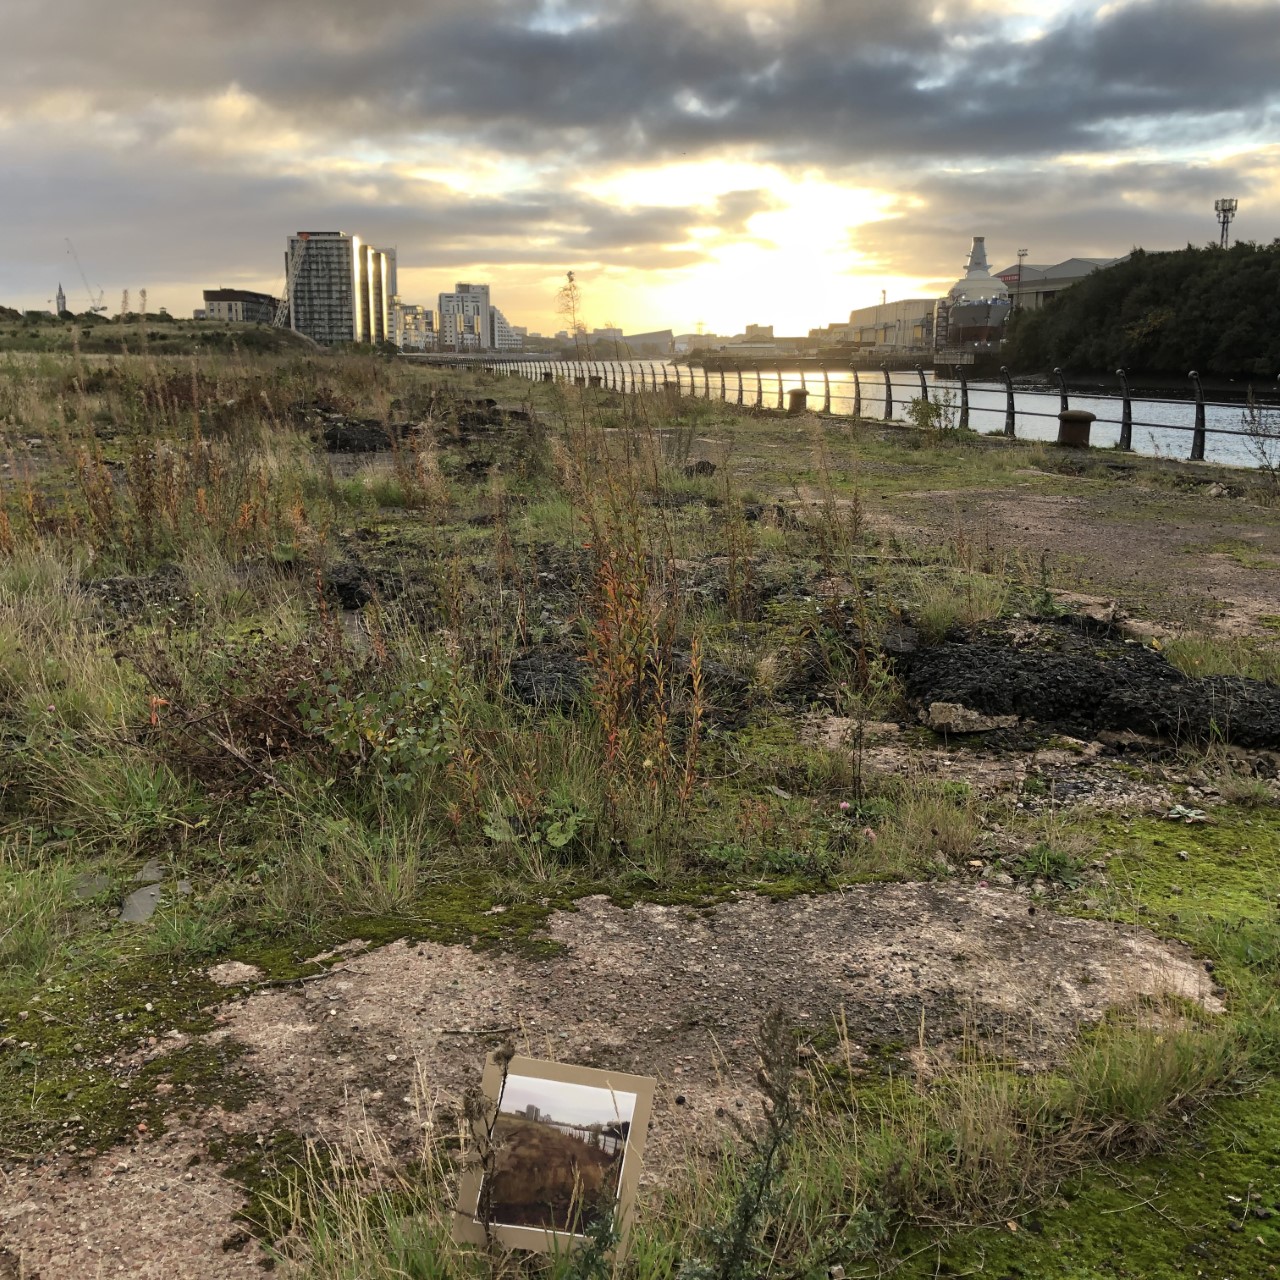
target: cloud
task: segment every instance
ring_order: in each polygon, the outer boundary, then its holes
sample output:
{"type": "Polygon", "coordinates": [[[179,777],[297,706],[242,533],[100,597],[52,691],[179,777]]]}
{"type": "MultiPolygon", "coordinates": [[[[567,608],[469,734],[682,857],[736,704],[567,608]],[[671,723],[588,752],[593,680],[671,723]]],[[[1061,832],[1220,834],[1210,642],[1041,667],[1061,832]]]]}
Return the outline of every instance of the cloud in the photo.
{"type": "Polygon", "coordinates": [[[1274,201],[1277,151],[1257,146],[1280,126],[1280,30],[1274,0],[1063,0],[1047,8],[1006,0],[702,0],[383,0],[372,6],[341,0],[58,0],[6,0],[5,40],[0,46],[0,166],[10,192],[0,296],[46,297],[68,234],[109,282],[254,280],[273,285],[285,233],[303,226],[348,228],[441,271],[502,269],[539,282],[569,265],[625,273],[690,271],[734,238],[784,254],[786,236],[802,236],[812,180],[893,194],[896,216],[851,213],[849,268],[926,280],[952,277],[972,230],[986,230],[995,257],[1026,243],[1040,259],[1063,253],[1208,239],[1213,220],[1198,211],[1216,182],[1243,198],[1240,233],[1274,201]],[[723,189],[660,185],[681,167],[724,171],[723,189]]]}

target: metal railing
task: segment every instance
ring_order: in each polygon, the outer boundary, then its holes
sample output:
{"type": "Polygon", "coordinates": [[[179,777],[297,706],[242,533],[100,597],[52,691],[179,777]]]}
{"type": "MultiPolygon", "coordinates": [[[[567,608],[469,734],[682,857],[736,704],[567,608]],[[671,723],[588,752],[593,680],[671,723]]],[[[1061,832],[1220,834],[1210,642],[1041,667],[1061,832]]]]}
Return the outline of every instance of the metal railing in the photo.
{"type": "MultiPolygon", "coordinates": [[[[1028,419],[1057,420],[1059,413],[1070,408],[1072,392],[1062,369],[1052,371],[1059,402],[1058,410],[1037,409],[1026,403],[1028,397],[1050,394],[1042,390],[1015,387],[1007,367],[1000,367],[1000,383],[971,382],[963,365],[954,368],[952,378],[930,384],[922,367],[917,365],[908,386],[883,366],[878,376],[868,377],[868,370],[854,366],[833,385],[831,370],[788,372],[756,366],[745,383],[742,368],[727,371],[640,360],[578,360],[510,359],[478,362],[485,372],[600,388],[619,393],[660,392],[777,411],[788,407],[788,392],[801,392],[800,405],[821,394],[821,413],[872,421],[902,421],[895,414],[895,404],[909,405],[913,400],[944,404],[959,429],[969,429],[973,413],[970,391],[1003,394],[1003,436],[1018,437],[1018,424],[1028,419]],[[881,412],[873,418],[863,411],[878,401],[881,412]]],[[[1126,371],[1118,369],[1119,393],[1079,388],[1073,393],[1094,402],[1115,403],[1117,416],[1094,415],[1096,424],[1118,428],[1117,449],[1132,452],[1134,428],[1190,434],[1189,460],[1203,461],[1209,436],[1254,438],[1256,431],[1208,424],[1209,410],[1243,412],[1250,401],[1208,401],[1198,372],[1188,373],[1190,399],[1134,395],[1126,371]],[[1174,405],[1186,410],[1190,421],[1156,421],[1134,416],[1135,406],[1174,405]]],[[[1262,413],[1277,413],[1275,397],[1270,395],[1258,405],[1262,413]]]]}

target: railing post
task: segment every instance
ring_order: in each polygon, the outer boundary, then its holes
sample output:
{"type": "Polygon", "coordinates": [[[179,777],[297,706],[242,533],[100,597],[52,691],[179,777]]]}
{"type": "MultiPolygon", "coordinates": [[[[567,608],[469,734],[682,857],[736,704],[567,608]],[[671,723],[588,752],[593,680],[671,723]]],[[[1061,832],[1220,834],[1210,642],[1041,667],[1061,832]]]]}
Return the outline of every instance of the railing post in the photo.
{"type": "Polygon", "coordinates": [[[783,401],[783,379],[781,365],[777,370],[778,389],[777,404],[778,410],[782,410],[784,406],[783,401]]]}
{"type": "Polygon", "coordinates": [[[738,406],[742,406],[744,402],[744,395],[742,371],[740,362],[736,368],[737,395],[736,402],[738,406]]]}
{"type": "Polygon", "coordinates": [[[703,370],[703,383],[704,399],[710,401],[710,385],[709,370],[705,364],[704,359],[703,370]]]}
{"type": "Polygon", "coordinates": [[[1058,383],[1060,399],[1060,411],[1064,412],[1069,410],[1069,399],[1065,379],[1063,372],[1060,368],[1054,368],[1053,373],[1058,383]]]}
{"type": "Polygon", "coordinates": [[[967,377],[963,366],[958,366],[958,374],[960,385],[960,392],[961,398],[960,402],[959,425],[960,430],[969,430],[970,416],[969,391],[967,377]]]}
{"type": "Polygon", "coordinates": [[[1193,370],[1188,375],[1194,386],[1196,397],[1195,419],[1190,460],[1203,461],[1205,456],[1206,436],[1206,416],[1203,390],[1199,373],[1193,370]]]}
{"type": "Polygon", "coordinates": [[[760,366],[756,365],[754,370],[757,382],[756,407],[758,408],[763,406],[763,381],[762,372],[760,366]]]}
{"type": "Polygon", "coordinates": [[[1004,435],[1009,438],[1014,438],[1016,434],[1016,418],[1014,394],[1012,379],[1007,366],[1001,365],[1000,372],[1006,389],[1006,411],[1004,429],[1004,435]]]}
{"type": "Polygon", "coordinates": [[[1122,393],[1122,408],[1121,427],[1118,447],[1123,451],[1132,451],[1132,405],[1131,392],[1125,369],[1116,369],[1117,376],[1120,382],[1122,393]]]}
{"type": "Polygon", "coordinates": [[[721,403],[727,403],[727,399],[725,377],[725,371],[722,363],[718,372],[719,376],[719,394],[721,403]]]}
{"type": "Polygon", "coordinates": [[[885,397],[884,420],[889,422],[892,418],[893,405],[892,394],[892,386],[887,365],[882,365],[885,387],[885,397]]]}
{"type": "MultiPolygon", "coordinates": [[[[655,364],[650,360],[649,365],[651,382],[652,384],[651,388],[655,393],[658,388],[657,373],[655,364]]],[[[665,368],[664,370],[664,383],[665,381],[665,368]]]]}
{"type": "Polygon", "coordinates": [[[924,371],[921,365],[917,364],[915,368],[919,379],[921,391],[921,397],[927,404],[929,401],[929,392],[924,371]]]}
{"type": "Polygon", "coordinates": [[[828,371],[824,368],[822,372],[823,374],[824,397],[822,413],[826,415],[831,414],[831,391],[829,375],[828,371]]]}
{"type": "Polygon", "coordinates": [[[854,393],[852,412],[852,417],[856,421],[861,419],[862,411],[862,400],[859,373],[857,367],[851,365],[851,371],[853,379],[854,393]]]}

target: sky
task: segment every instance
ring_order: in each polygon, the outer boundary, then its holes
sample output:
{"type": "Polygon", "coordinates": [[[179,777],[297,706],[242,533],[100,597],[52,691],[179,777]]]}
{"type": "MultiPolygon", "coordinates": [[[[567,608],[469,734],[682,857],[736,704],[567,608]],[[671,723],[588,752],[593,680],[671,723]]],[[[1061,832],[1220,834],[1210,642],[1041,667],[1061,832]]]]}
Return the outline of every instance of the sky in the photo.
{"type": "Polygon", "coordinates": [[[1022,247],[1033,264],[1215,240],[1214,198],[1239,197],[1236,236],[1268,243],[1280,235],[1280,0],[471,0],[3,0],[0,34],[0,305],[45,308],[60,280],[75,311],[88,304],[67,240],[114,312],[124,289],[148,289],[148,307],[189,315],[206,286],[282,291],[285,237],[296,230],[343,230],[397,251],[402,299],[429,306],[456,281],[486,281],[509,321],[548,333],[565,326],[554,301],[567,271],[575,271],[587,326],[734,333],[755,322],[798,335],[881,299],[941,294],[961,273],[972,235],[984,234],[993,270],[1011,265],[1022,247]]]}
{"type": "Polygon", "coordinates": [[[532,1103],[558,1123],[586,1125],[630,1120],[634,1112],[637,1095],[588,1086],[508,1074],[500,1103],[501,1111],[522,1112],[532,1103]]]}

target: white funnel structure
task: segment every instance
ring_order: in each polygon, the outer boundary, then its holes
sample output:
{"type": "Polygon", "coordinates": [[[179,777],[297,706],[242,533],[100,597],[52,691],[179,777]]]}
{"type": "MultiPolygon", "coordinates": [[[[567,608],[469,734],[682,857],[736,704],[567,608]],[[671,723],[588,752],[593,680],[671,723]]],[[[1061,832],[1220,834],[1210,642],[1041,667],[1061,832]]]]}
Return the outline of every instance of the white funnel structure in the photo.
{"type": "Polygon", "coordinates": [[[1000,280],[991,276],[985,249],[985,236],[974,236],[967,264],[966,275],[953,286],[948,295],[953,302],[958,303],[1000,300],[1008,299],[1007,286],[1000,280]]]}

